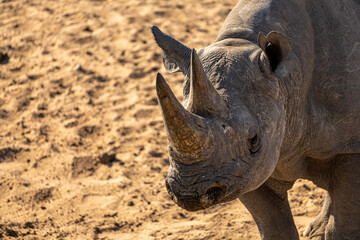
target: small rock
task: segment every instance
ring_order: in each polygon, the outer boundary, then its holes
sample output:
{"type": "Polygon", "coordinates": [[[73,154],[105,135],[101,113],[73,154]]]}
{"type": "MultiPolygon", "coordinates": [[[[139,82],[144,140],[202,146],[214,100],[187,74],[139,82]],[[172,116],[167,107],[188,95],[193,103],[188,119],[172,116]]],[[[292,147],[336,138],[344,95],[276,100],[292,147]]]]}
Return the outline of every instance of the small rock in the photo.
{"type": "Polygon", "coordinates": [[[76,64],[73,68],[74,71],[77,71],[82,73],[91,75],[95,73],[94,71],[85,69],[82,65],[78,64],[76,64]]]}
{"type": "Polygon", "coordinates": [[[5,64],[9,63],[9,59],[10,59],[7,53],[1,53],[0,51],[0,64],[5,64]]]}
{"type": "Polygon", "coordinates": [[[78,71],[84,73],[86,73],[86,71],[80,64],[76,64],[73,68],[74,71],[78,71]]]}
{"type": "Polygon", "coordinates": [[[99,157],[100,161],[100,163],[105,164],[107,164],[115,160],[116,160],[116,154],[109,154],[105,153],[103,154],[99,157]]]}
{"type": "Polygon", "coordinates": [[[88,26],[84,28],[83,31],[89,32],[93,32],[93,30],[88,26]]]}

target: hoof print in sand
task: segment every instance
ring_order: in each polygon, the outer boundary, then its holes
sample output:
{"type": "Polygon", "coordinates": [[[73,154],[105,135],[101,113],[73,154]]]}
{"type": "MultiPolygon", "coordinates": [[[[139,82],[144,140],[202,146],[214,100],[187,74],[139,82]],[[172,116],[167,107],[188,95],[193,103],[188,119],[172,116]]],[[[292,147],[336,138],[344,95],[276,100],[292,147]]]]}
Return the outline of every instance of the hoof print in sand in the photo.
{"type": "Polygon", "coordinates": [[[81,175],[85,176],[89,176],[93,174],[95,171],[97,167],[98,163],[96,158],[89,156],[86,156],[82,157],[74,157],[72,165],[72,177],[74,177],[75,178],[80,176],[81,175]]]}
{"type": "Polygon", "coordinates": [[[89,156],[78,157],[74,157],[72,165],[72,177],[75,178],[81,176],[91,176],[101,164],[110,166],[111,168],[112,164],[113,163],[119,163],[119,165],[124,165],[124,162],[120,161],[121,160],[116,159],[116,154],[114,153],[104,153],[100,155],[95,157],[89,156]]]}
{"type": "Polygon", "coordinates": [[[12,161],[17,157],[15,156],[23,150],[21,148],[17,149],[13,148],[2,148],[4,149],[0,149],[0,163],[4,162],[8,162],[12,161]]]}
{"type": "Polygon", "coordinates": [[[89,125],[81,127],[78,131],[78,135],[83,138],[89,137],[99,132],[99,127],[92,125],[89,125]]]}
{"type": "Polygon", "coordinates": [[[48,188],[43,188],[38,190],[35,194],[33,200],[38,203],[43,202],[52,198],[53,197],[53,193],[54,187],[50,187],[48,188]]]}

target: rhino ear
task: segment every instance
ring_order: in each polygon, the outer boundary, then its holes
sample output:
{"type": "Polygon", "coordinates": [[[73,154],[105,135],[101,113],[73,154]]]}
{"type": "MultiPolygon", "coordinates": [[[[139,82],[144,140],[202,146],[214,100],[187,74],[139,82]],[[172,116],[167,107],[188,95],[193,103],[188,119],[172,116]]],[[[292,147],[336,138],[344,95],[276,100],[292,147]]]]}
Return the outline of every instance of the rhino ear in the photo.
{"type": "Polygon", "coordinates": [[[266,71],[278,78],[283,78],[288,76],[291,71],[291,63],[290,56],[291,48],[289,44],[289,38],[278,32],[272,31],[266,36],[260,32],[258,35],[258,43],[260,47],[263,51],[264,56],[262,57],[267,59],[266,67],[266,71]]]}

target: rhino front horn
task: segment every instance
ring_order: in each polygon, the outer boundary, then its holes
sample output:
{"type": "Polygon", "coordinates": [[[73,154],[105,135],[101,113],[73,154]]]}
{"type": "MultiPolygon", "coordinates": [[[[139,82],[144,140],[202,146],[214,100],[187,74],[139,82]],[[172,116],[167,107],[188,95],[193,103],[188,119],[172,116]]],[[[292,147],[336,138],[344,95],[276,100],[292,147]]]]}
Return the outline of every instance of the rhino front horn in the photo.
{"type": "Polygon", "coordinates": [[[208,135],[209,131],[205,120],[198,116],[192,114],[186,110],[176,98],[168,85],[162,75],[158,72],[156,79],[156,88],[158,100],[160,105],[163,118],[169,143],[170,146],[178,153],[185,153],[191,154],[196,153],[203,149],[208,140],[208,135]]]}
{"type": "Polygon", "coordinates": [[[200,60],[194,48],[191,52],[190,75],[190,90],[189,95],[187,101],[187,105],[186,109],[193,113],[204,116],[216,115],[220,117],[226,117],[227,107],[226,103],[219,94],[210,81],[207,77],[205,73],[200,60]]]}

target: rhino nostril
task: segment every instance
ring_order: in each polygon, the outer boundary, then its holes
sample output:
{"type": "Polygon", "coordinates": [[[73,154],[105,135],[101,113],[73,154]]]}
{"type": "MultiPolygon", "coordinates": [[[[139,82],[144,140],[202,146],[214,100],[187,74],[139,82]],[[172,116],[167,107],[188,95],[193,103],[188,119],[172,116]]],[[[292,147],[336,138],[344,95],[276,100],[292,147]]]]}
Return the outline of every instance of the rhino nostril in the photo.
{"type": "Polygon", "coordinates": [[[204,204],[211,205],[215,203],[225,195],[225,191],[222,187],[216,186],[217,187],[213,187],[207,190],[205,194],[201,196],[200,201],[204,204]]]}
{"type": "Polygon", "coordinates": [[[209,197],[210,198],[216,200],[220,197],[224,195],[225,193],[221,187],[215,187],[208,189],[206,192],[206,193],[209,197]]]}

